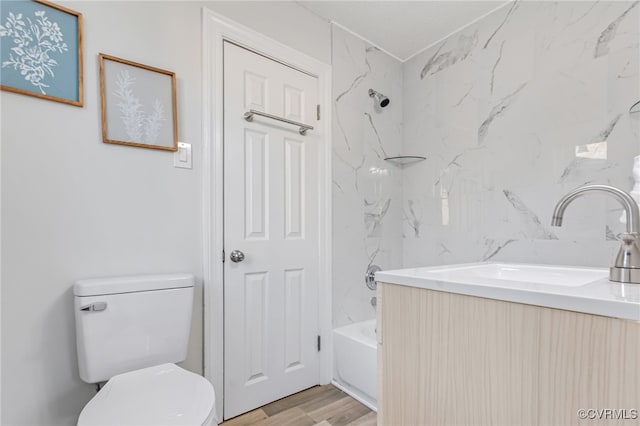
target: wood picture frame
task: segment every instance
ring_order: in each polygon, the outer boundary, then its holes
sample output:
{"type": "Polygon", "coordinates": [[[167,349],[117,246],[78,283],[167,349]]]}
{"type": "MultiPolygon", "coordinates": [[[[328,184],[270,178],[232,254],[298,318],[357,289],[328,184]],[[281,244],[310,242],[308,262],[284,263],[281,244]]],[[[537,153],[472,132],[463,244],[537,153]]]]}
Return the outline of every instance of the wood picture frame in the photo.
{"type": "Polygon", "coordinates": [[[12,1],[4,1],[0,12],[0,89],[7,91],[82,107],[84,94],[83,89],[82,14],[75,11],[44,0],[12,1]]]}
{"type": "Polygon", "coordinates": [[[103,143],[115,144],[171,151],[178,151],[178,138],[176,76],[173,72],[100,53],[99,60],[103,143]]]}

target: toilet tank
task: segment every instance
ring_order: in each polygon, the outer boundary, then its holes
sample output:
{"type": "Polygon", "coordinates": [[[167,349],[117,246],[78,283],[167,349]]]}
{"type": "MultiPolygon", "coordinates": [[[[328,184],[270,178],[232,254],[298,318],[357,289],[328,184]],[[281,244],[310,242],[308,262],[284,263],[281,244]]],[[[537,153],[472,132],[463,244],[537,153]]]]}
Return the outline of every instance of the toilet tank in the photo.
{"type": "Polygon", "coordinates": [[[194,277],[189,274],[171,274],[167,275],[152,275],[94,279],[77,281],[74,286],[74,303],[79,371],[82,380],[89,383],[105,381],[118,374],[164,363],[177,363],[186,359],[192,312],[194,277]]]}

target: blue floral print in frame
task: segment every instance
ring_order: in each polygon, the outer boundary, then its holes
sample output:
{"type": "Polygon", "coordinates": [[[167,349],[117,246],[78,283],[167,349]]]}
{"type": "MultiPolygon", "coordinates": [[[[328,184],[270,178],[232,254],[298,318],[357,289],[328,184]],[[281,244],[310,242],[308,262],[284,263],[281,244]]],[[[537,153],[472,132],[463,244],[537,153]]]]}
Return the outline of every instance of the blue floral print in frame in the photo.
{"type": "Polygon", "coordinates": [[[2,0],[0,10],[0,89],[79,106],[83,106],[82,39],[82,14],[43,0],[2,0]]]}

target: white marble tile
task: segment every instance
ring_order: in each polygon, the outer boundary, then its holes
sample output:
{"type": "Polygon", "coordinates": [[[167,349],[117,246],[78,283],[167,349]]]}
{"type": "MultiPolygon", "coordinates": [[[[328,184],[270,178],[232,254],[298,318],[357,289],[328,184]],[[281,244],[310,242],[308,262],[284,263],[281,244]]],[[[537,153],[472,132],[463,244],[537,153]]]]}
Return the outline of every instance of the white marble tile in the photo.
{"type": "Polygon", "coordinates": [[[375,263],[385,269],[396,268],[402,266],[402,172],[383,158],[400,154],[402,146],[402,72],[400,63],[361,40],[337,27],[332,28],[333,107],[334,115],[333,144],[333,317],[335,326],[375,318],[375,310],[369,300],[376,294],[366,287],[364,278],[367,267],[375,263]],[[383,109],[376,108],[368,93],[370,87],[390,97],[390,105],[383,109]]]}
{"type": "Polygon", "coordinates": [[[605,266],[611,263],[617,244],[609,239],[625,229],[619,221],[620,209],[616,202],[601,195],[583,198],[568,208],[563,228],[552,228],[549,224],[555,202],[570,189],[586,183],[609,183],[630,191],[632,158],[640,152],[640,120],[628,114],[628,107],[640,97],[639,60],[640,7],[637,2],[518,2],[489,16],[403,64],[404,106],[404,152],[430,156],[426,162],[403,171],[403,262],[406,267],[485,260],[489,259],[605,266]]]}
{"type": "Polygon", "coordinates": [[[557,200],[572,188],[589,183],[605,183],[631,190],[633,157],[640,153],[640,114],[630,115],[627,109],[640,98],[640,7],[638,2],[597,1],[593,2],[519,2],[501,9],[401,65],[340,28],[333,28],[334,156],[334,322],[336,326],[375,317],[369,300],[374,294],[365,287],[363,277],[367,265],[374,262],[385,269],[492,260],[601,266],[609,266],[618,247],[614,236],[626,228],[619,220],[621,208],[615,201],[599,195],[581,198],[567,209],[563,228],[550,227],[550,217],[557,200]],[[385,155],[428,155],[428,160],[400,169],[382,159],[385,155]],[[366,92],[371,87],[391,97],[391,106],[383,111],[375,109],[366,92]]]}

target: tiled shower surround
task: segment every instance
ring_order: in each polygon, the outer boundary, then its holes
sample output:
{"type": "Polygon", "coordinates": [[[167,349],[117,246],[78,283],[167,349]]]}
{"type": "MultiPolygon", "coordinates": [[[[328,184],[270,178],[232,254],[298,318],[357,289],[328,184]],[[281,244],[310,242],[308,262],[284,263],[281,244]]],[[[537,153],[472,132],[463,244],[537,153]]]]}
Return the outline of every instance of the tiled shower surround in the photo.
{"type": "Polygon", "coordinates": [[[333,200],[333,308],[334,327],[375,317],[375,310],[369,300],[376,294],[365,286],[364,277],[368,264],[376,264],[385,269],[402,267],[402,238],[400,225],[402,221],[402,176],[400,170],[383,159],[398,154],[402,149],[402,68],[399,62],[340,28],[332,26],[333,109],[333,154],[332,158],[333,200]],[[368,94],[370,87],[390,97],[390,104],[384,109],[377,108],[368,94]]]}
{"type": "Polygon", "coordinates": [[[550,227],[553,208],[560,197],[575,187],[589,183],[606,183],[631,191],[633,158],[640,153],[640,116],[628,114],[630,106],[640,98],[639,56],[640,52],[640,7],[638,2],[515,2],[431,48],[404,64],[404,151],[429,155],[429,160],[404,171],[403,182],[404,233],[403,264],[409,266],[496,260],[599,266],[609,266],[618,246],[612,236],[625,229],[619,220],[621,209],[616,201],[594,193],[569,205],[562,228],[550,227]]]}
{"type": "Polygon", "coordinates": [[[619,204],[603,195],[588,195],[568,206],[563,228],[550,227],[551,214],[558,199],[573,188],[588,183],[604,183],[631,190],[633,157],[640,154],[640,113],[630,114],[629,107],[640,99],[640,2],[513,2],[443,40],[401,65],[389,58],[378,59],[367,75],[366,53],[372,54],[364,42],[334,28],[334,255],[334,325],[375,317],[361,276],[373,252],[378,254],[376,262],[385,269],[492,260],[595,266],[610,266],[618,246],[614,236],[624,230],[619,204]],[[399,109],[372,115],[379,138],[367,131],[370,104],[366,95],[371,75],[389,77],[389,87],[403,89],[402,95],[385,93],[403,103],[399,109]],[[382,145],[389,154],[424,155],[429,159],[402,169],[377,161],[377,147],[382,145]],[[372,217],[379,220],[386,200],[391,200],[386,215],[379,221],[378,236],[370,236],[372,217]],[[340,126],[345,126],[356,150],[347,150],[340,126]],[[344,97],[357,93],[357,101],[344,102],[344,97]],[[374,174],[375,167],[387,170],[388,174],[374,174]],[[339,94],[351,87],[352,91],[337,100],[339,94]]]}

